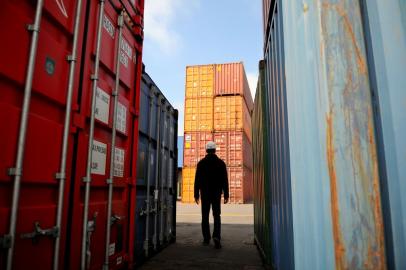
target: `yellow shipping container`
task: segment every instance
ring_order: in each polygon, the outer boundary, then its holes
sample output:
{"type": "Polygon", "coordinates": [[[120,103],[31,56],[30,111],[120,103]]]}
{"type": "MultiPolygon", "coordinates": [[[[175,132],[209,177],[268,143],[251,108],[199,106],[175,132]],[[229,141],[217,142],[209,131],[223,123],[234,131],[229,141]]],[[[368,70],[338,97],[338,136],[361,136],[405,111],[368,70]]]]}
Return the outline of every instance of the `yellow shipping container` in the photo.
{"type": "Polygon", "coordinates": [[[249,136],[251,132],[251,119],[249,111],[243,97],[241,96],[219,96],[214,98],[214,131],[239,130],[244,130],[249,136]]]}
{"type": "Polygon", "coordinates": [[[212,98],[214,94],[214,65],[204,65],[202,66],[190,66],[186,68],[186,90],[185,97],[186,99],[193,98],[210,97],[212,98]]]}
{"type": "Polygon", "coordinates": [[[185,111],[184,130],[185,132],[202,131],[213,131],[213,98],[199,98],[197,99],[185,99],[185,111]]]}
{"type": "Polygon", "coordinates": [[[194,183],[196,168],[194,167],[185,167],[184,169],[183,167],[182,178],[182,202],[185,203],[193,203],[194,201],[194,183]]]}

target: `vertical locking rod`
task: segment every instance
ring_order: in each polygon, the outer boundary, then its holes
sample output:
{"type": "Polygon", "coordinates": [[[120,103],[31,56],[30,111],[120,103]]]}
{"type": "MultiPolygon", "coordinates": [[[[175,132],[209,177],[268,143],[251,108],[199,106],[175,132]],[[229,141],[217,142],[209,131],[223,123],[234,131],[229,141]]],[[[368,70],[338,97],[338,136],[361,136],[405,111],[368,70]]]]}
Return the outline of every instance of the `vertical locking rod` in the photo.
{"type": "Polygon", "coordinates": [[[26,137],[27,126],[28,122],[28,115],[30,107],[32,85],[37,49],[40,26],[43,4],[43,0],[38,0],[37,3],[35,14],[34,24],[29,26],[28,29],[32,31],[32,35],[25,84],[23,101],[18,140],[16,162],[15,168],[9,169],[14,178],[12,200],[9,233],[7,236],[10,240],[10,245],[7,256],[7,270],[11,270],[12,268],[14,247],[17,216],[21,185],[21,180],[26,137]]]}
{"type": "Polygon", "coordinates": [[[161,114],[161,107],[162,105],[161,98],[159,95],[158,100],[158,107],[157,136],[157,161],[155,165],[155,180],[154,201],[155,212],[154,227],[154,237],[153,241],[154,249],[155,251],[157,248],[158,234],[157,230],[158,230],[158,207],[159,187],[159,179],[160,175],[159,170],[160,160],[161,160],[159,156],[161,147],[160,136],[161,131],[160,130],[161,122],[160,124],[161,114]]]}
{"type": "Polygon", "coordinates": [[[147,182],[147,187],[146,208],[146,227],[144,245],[145,256],[148,258],[149,254],[149,233],[150,213],[151,209],[150,204],[150,174],[151,176],[150,161],[151,150],[152,124],[153,120],[152,119],[152,113],[153,101],[155,94],[156,93],[150,93],[154,90],[150,89],[149,97],[150,97],[149,107],[148,124],[148,140],[147,157],[146,161],[147,165],[147,176],[146,174],[147,182]]]}
{"type": "Polygon", "coordinates": [[[160,243],[162,246],[163,242],[164,221],[165,200],[164,199],[164,179],[166,179],[165,168],[165,166],[167,166],[166,162],[167,162],[165,154],[165,149],[167,137],[167,128],[168,130],[167,121],[167,114],[164,106],[163,114],[164,126],[163,134],[162,138],[161,157],[161,174],[160,178],[161,182],[161,198],[160,203],[161,207],[160,216],[160,243]]]}
{"type": "Polygon", "coordinates": [[[90,125],[88,145],[86,175],[84,179],[85,185],[85,191],[84,202],[82,234],[81,255],[81,269],[84,270],[86,269],[86,254],[87,246],[88,220],[89,202],[90,192],[91,172],[92,154],[94,134],[95,115],[96,99],[97,85],[99,73],[99,69],[100,53],[101,44],[102,26],[103,21],[105,0],[99,0],[99,16],[97,32],[96,49],[94,67],[94,73],[91,77],[92,81],[92,95],[91,106],[90,125]]]}
{"type": "Polygon", "coordinates": [[[107,179],[108,189],[107,215],[106,224],[106,232],[105,255],[105,259],[103,269],[108,270],[109,266],[109,251],[111,228],[112,205],[113,189],[113,183],[115,164],[114,160],[115,160],[116,131],[117,121],[117,112],[119,91],[120,77],[120,57],[122,37],[123,19],[123,12],[121,11],[118,17],[118,38],[116,56],[116,70],[115,87],[113,91],[113,112],[112,135],[111,144],[110,167],[110,172],[109,179],[107,179]]]}
{"type": "MultiPolygon", "coordinates": [[[[66,106],[64,128],[63,132],[62,147],[60,169],[59,173],[56,175],[59,180],[59,184],[58,199],[56,221],[56,227],[59,228],[59,233],[61,230],[61,225],[62,215],[64,196],[64,192],[66,177],[66,165],[69,136],[70,120],[71,116],[72,96],[75,79],[75,70],[77,59],[77,49],[79,33],[80,20],[81,12],[82,0],[77,0],[76,15],[75,15],[73,43],[72,48],[72,55],[68,57],[68,60],[70,65],[68,82],[66,106]]],[[[59,268],[60,237],[60,236],[60,233],[56,236],[54,252],[53,269],[56,270],[59,268]]]]}

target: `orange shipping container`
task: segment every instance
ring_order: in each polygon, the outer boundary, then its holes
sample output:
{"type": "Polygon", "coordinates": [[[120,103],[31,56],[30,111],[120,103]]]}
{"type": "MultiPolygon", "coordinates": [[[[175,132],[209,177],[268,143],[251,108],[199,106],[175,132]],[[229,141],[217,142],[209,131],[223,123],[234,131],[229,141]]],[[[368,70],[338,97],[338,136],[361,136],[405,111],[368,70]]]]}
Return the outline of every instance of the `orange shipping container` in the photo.
{"type": "Polygon", "coordinates": [[[190,133],[184,133],[184,154],[183,165],[186,167],[195,167],[200,160],[206,155],[206,151],[205,147],[207,142],[213,141],[213,134],[210,132],[194,132],[190,133]]]}
{"type": "Polygon", "coordinates": [[[217,148],[216,153],[222,160],[226,162],[227,166],[245,166],[252,169],[252,146],[244,132],[238,131],[228,131],[224,132],[214,132],[214,140],[217,144],[217,148]]]}
{"type": "Polygon", "coordinates": [[[248,137],[249,141],[251,141],[251,116],[249,112],[248,108],[246,104],[241,96],[219,96],[214,98],[214,131],[239,130],[244,130],[248,137]]]}
{"type": "Polygon", "coordinates": [[[186,67],[186,88],[185,97],[186,99],[193,98],[209,97],[212,98],[214,94],[214,65],[203,65],[201,66],[190,66],[186,67]]]}
{"type": "Polygon", "coordinates": [[[213,131],[213,98],[199,98],[197,99],[185,99],[185,111],[184,130],[185,132],[202,131],[213,131]]]}
{"type": "Polygon", "coordinates": [[[216,64],[215,69],[215,83],[214,92],[215,96],[229,95],[233,95],[238,94],[244,97],[250,112],[253,108],[253,101],[250,90],[247,78],[245,72],[244,67],[242,62],[239,63],[216,64]]]}
{"type": "Polygon", "coordinates": [[[194,183],[196,168],[194,167],[185,167],[184,169],[183,167],[182,177],[183,175],[182,184],[182,202],[185,203],[193,203],[194,201],[194,183]]]}

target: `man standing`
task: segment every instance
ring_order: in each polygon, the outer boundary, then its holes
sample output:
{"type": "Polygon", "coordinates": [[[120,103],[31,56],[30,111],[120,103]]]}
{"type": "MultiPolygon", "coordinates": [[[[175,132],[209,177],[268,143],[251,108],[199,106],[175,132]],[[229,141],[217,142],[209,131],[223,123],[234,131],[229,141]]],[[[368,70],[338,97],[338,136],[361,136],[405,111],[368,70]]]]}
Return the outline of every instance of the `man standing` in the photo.
{"type": "Polygon", "coordinates": [[[224,203],[227,204],[229,197],[229,191],[226,164],[215,154],[216,150],[216,144],[212,141],[207,143],[206,149],[207,154],[197,165],[194,188],[194,194],[195,202],[199,205],[199,191],[200,191],[202,218],[202,232],[204,240],[203,243],[208,246],[211,238],[210,234],[209,217],[210,207],[212,208],[214,223],[213,240],[217,249],[221,248],[220,238],[221,240],[221,220],[220,216],[221,212],[221,196],[224,191],[224,203]]]}

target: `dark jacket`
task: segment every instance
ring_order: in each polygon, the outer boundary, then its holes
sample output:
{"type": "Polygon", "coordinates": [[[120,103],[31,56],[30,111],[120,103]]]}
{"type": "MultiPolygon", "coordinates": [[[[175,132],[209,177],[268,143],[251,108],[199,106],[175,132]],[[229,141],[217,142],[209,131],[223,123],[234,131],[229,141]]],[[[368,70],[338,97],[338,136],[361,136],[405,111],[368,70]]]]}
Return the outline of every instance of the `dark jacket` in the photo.
{"type": "Polygon", "coordinates": [[[219,158],[214,154],[207,154],[197,165],[194,188],[194,195],[195,199],[199,199],[199,191],[200,191],[202,199],[211,198],[221,198],[221,195],[224,191],[224,198],[227,199],[229,198],[229,187],[228,182],[227,171],[225,163],[219,158]]]}

